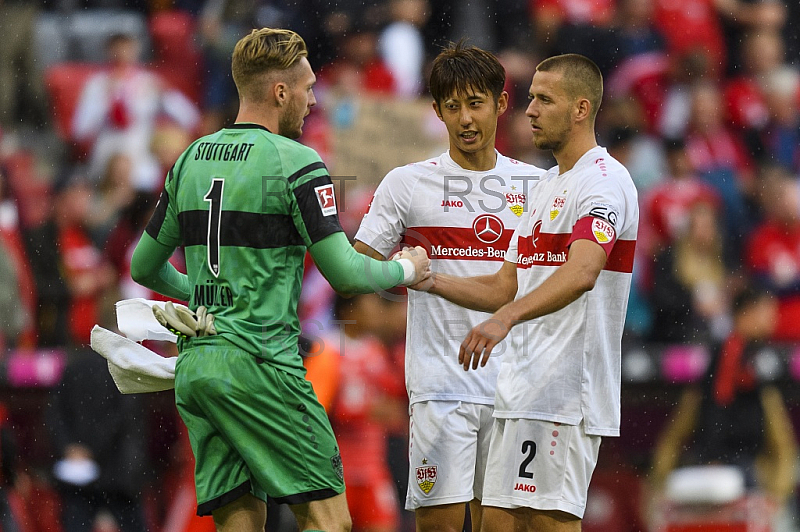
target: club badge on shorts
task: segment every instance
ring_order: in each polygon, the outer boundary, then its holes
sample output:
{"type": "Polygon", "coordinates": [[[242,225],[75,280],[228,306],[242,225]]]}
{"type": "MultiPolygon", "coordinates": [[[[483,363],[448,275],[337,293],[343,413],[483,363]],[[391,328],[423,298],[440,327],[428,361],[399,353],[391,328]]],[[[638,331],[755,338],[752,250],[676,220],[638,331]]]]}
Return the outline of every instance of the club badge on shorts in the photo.
{"type": "Polygon", "coordinates": [[[339,451],[337,450],[336,454],[330,458],[332,467],[335,473],[340,480],[343,480],[344,476],[343,469],[343,463],[339,451]]]}
{"type": "Polygon", "coordinates": [[[429,465],[427,459],[423,459],[422,466],[416,468],[416,479],[419,486],[425,494],[429,494],[437,480],[437,465],[429,465]]]}

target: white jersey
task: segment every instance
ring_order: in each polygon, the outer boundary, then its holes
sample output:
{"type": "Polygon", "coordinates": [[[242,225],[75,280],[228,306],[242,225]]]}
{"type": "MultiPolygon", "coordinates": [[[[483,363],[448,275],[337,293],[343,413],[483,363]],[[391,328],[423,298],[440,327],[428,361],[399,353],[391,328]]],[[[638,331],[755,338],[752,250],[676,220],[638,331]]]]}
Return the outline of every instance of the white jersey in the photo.
{"type": "MultiPolygon", "coordinates": [[[[544,170],[497,154],[496,167],[488,171],[471,171],[460,168],[447,152],[438,157],[394,169],[380,183],[355,238],[387,257],[398,244],[423,245],[428,251],[434,271],[464,277],[493,274],[500,268],[511,237],[526,208],[528,193],[544,170]]],[[[486,313],[464,309],[439,297],[425,293],[409,291],[405,365],[406,385],[411,403],[430,400],[456,400],[489,405],[494,404],[496,379],[501,357],[494,358],[480,371],[465,372],[458,362],[459,347],[469,330],[490,316],[486,313]]]]}
{"type": "Polygon", "coordinates": [[[512,338],[512,351],[502,362],[498,383],[495,417],[536,419],[576,425],[583,419],[588,435],[618,436],[620,423],[621,341],[628,299],[639,218],[637,192],[628,171],[601,147],[595,147],[582,156],[572,169],[560,176],[556,166],[543,176],[509,246],[505,259],[517,264],[518,298],[524,297],[535,289],[567,259],[568,246],[577,239],[588,239],[599,243],[608,255],[606,264],[592,289],[561,310],[517,325],[520,330],[512,338]]]}

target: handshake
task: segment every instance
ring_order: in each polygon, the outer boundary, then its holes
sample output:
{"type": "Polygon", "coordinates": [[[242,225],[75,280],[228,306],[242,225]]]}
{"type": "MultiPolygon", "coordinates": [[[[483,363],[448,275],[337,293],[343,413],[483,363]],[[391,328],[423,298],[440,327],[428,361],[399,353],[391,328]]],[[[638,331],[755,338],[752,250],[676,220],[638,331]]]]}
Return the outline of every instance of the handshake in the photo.
{"type": "Polygon", "coordinates": [[[431,262],[425,249],[421,246],[412,247],[407,247],[391,256],[391,260],[402,261],[405,275],[401,286],[410,287],[415,290],[426,290],[432,277],[431,267],[430,269],[431,262]]]}

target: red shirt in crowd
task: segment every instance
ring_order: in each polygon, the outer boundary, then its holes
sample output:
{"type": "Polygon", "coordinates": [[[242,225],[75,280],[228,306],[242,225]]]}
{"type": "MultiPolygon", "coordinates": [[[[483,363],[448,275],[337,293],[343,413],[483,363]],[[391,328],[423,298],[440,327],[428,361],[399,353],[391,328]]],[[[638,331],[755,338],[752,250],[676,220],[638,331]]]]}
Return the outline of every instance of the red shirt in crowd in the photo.
{"type": "Polygon", "coordinates": [[[63,274],[72,294],[69,311],[69,323],[71,335],[74,342],[88,344],[90,340],[91,329],[98,322],[97,313],[98,308],[96,287],[104,264],[102,254],[92,243],[85,231],[81,227],[73,226],[61,230],[58,243],[62,264],[63,274]]]}
{"type": "Polygon", "coordinates": [[[699,203],[705,203],[717,208],[721,205],[720,197],[713,187],[696,178],[690,177],[681,179],[670,179],[654,187],[645,198],[642,211],[645,215],[645,222],[642,227],[642,234],[640,240],[644,237],[644,247],[650,250],[655,250],[662,246],[668,245],[675,241],[687,227],[689,223],[689,214],[693,206],[699,203]]]}
{"type": "Polygon", "coordinates": [[[755,229],[748,238],[745,253],[745,265],[755,276],[768,280],[770,285],[778,290],[786,289],[779,299],[779,315],[773,339],[779,341],[800,341],[800,330],[797,326],[800,320],[800,223],[791,226],[767,220],[755,229]]]}
{"type": "Polygon", "coordinates": [[[709,68],[723,73],[725,67],[726,53],[724,37],[718,15],[713,0],[656,0],[654,19],[655,25],[666,38],[670,53],[680,57],[697,50],[703,50],[709,55],[709,68]]]}

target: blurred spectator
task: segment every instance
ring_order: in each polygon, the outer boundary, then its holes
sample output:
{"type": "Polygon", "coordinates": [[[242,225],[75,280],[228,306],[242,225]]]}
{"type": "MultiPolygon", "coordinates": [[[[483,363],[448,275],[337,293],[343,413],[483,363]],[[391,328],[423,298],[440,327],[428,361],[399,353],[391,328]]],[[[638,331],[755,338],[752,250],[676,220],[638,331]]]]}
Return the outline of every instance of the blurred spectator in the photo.
{"type": "MultiPolygon", "coordinates": [[[[352,29],[338,38],[340,54],[336,59],[319,70],[318,82],[323,91],[327,90],[336,95],[348,98],[369,93],[389,95],[394,93],[397,86],[395,77],[379,54],[377,32],[365,24],[358,23],[353,25],[352,29]]],[[[332,120],[345,126],[351,117],[341,107],[331,113],[332,120]]]]}
{"type": "Polygon", "coordinates": [[[406,404],[388,391],[399,387],[402,393],[402,381],[398,379],[385,347],[371,333],[382,320],[383,305],[378,294],[363,294],[347,299],[337,295],[334,307],[334,314],[341,328],[340,337],[326,330],[325,343],[327,347],[324,353],[306,358],[308,376],[319,396],[319,389],[336,390],[321,395],[332,397],[331,406],[328,412],[339,444],[349,496],[348,501],[355,531],[396,531],[399,523],[399,502],[388,466],[386,437],[388,428],[407,423],[406,404]],[[318,365],[327,365],[327,372],[318,371],[318,365]]]}
{"type": "Polygon", "coordinates": [[[5,404],[0,404],[0,529],[4,532],[26,532],[20,524],[22,520],[21,512],[10,503],[9,494],[16,488],[19,463],[19,453],[16,438],[8,423],[8,412],[5,404]]]}
{"type": "Polygon", "coordinates": [[[93,195],[87,220],[87,227],[94,244],[99,247],[103,246],[123,210],[130,205],[136,194],[131,177],[133,163],[128,154],[119,152],[110,156],[102,176],[97,184],[93,195]]]}
{"type": "Polygon", "coordinates": [[[651,132],[655,131],[657,122],[662,110],[669,80],[670,61],[666,51],[666,40],[655,26],[653,17],[654,9],[654,0],[623,0],[618,6],[613,28],[613,36],[615,52],[613,69],[608,71],[605,92],[608,96],[605,101],[632,97],[640,104],[644,128],[651,132]]]}
{"type": "Polygon", "coordinates": [[[717,209],[721,208],[721,201],[717,192],[708,184],[700,180],[690,163],[683,139],[666,139],[664,143],[668,172],[662,182],[646,194],[640,196],[645,215],[642,221],[640,242],[646,256],[653,257],[665,248],[673,245],[681,235],[686,234],[690,221],[690,212],[693,206],[699,203],[712,205],[717,209]]]}
{"type": "Polygon", "coordinates": [[[424,89],[423,68],[425,61],[425,48],[422,30],[430,14],[428,0],[390,0],[389,5],[390,22],[383,30],[379,37],[379,46],[380,54],[395,81],[395,94],[404,98],[417,98],[424,89]]]}
{"type": "Polygon", "coordinates": [[[654,18],[655,0],[619,0],[614,19],[614,34],[618,49],[617,63],[633,56],[666,51],[666,39],[655,25],[654,18]]]}
{"type": "Polygon", "coordinates": [[[743,59],[743,66],[738,70],[738,75],[729,80],[725,87],[725,99],[727,115],[733,125],[750,130],[762,130],[769,118],[764,92],[764,81],[770,73],[780,68],[784,61],[785,47],[780,35],[777,31],[762,31],[747,34],[744,38],[742,49],[743,59]]]}
{"type": "Polygon", "coordinates": [[[189,145],[193,139],[187,130],[175,124],[169,123],[160,123],[156,127],[153,133],[150,148],[158,164],[160,178],[160,182],[164,181],[169,171],[182,153],[189,145]]]}
{"type": "Polygon", "coordinates": [[[203,131],[216,131],[236,115],[236,90],[230,71],[230,57],[237,41],[255,26],[254,21],[256,2],[240,2],[221,0],[207,0],[204,4],[199,16],[199,37],[202,45],[205,68],[205,82],[203,108],[203,131]]]}
{"type": "Polygon", "coordinates": [[[768,121],[758,133],[758,138],[757,146],[753,146],[757,160],[767,164],[778,164],[790,170],[796,174],[800,174],[800,72],[792,67],[784,66],[769,73],[762,79],[762,86],[768,112],[768,121]]]}
{"type": "Polygon", "coordinates": [[[734,329],[722,344],[714,347],[708,372],[702,383],[685,390],[666,428],[659,437],[653,454],[651,478],[652,487],[658,492],[662,490],[671,471],[681,465],[725,464],[738,466],[744,475],[746,488],[759,490],[769,496],[777,507],[784,506],[795,487],[795,462],[798,456],[793,427],[780,392],[775,386],[761,381],[755,367],[754,358],[763,342],[770,337],[775,324],[777,305],[768,294],[752,289],[745,289],[735,297],[733,306],[734,329]]]}
{"type": "Polygon", "coordinates": [[[774,340],[800,341],[800,266],[800,193],[797,182],[784,170],[778,167],[773,167],[766,170],[761,178],[763,190],[761,197],[761,203],[764,219],[749,235],[745,243],[745,265],[756,280],[771,290],[778,297],[779,307],[777,322],[774,332],[774,340]]]}
{"type": "Polygon", "coordinates": [[[783,0],[715,0],[720,15],[729,57],[727,75],[733,75],[742,68],[743,60],[742,56],[747,53],[748,44],[745,39],[746,34],[755,34],[780,32],[785,24],[787,17],[787,7],[783,0]]]}
{"type": "Polygon", "coordinates": [[[787,9],[787,13],[786,20],[793,22],[784,25],[783,30],[783,38],[787,45],[787,55],[790,57],[798,57],[800,54],[800,26],[794,22],[800,19],[800,3],[789,0],[784,2],[787,9]]]}
{"type": "Polygon", "coordinates": [[[35,23],[41,9],[42,0],[1,0],[0,5],[0,34],[3,40],[0,50],[0,126],[13,133],[20,125],[33,123],[38,126],[45,115],[44,108],[44,88],[37,64],[36,50],[34,44],[35,23]]]}
{"type": "Polygon", "coordinates": [[[0,311],[0,347],[32,347],[35,341],[35,328],[34,317],[36,310],[36,289],[30,265],[26,253],[15,201],[8,196],[4,167],[0,166],[0,271],[0,285],[0,300],[2,307],[0,311]]]}
{"type": "Polygon", "coordinates": [[[116,275],[115,287],[118,293],[114,300],[142,297],[148,299],[153,299],[151,291],[134,282],[130,275],[130,263],[134,246],[138,241],[157,203],[157,197],[151,193],[143,192],[137,192],[129,204],[121,212],[105,243],[103,253],[113,268],[116,275]]]}
{"type": "Polygon", "coordinates": [[[16,346],[17,338],[27,324],[29,317],[21,302],[20,285],[12,255],[6,247],[5,243],[0,238],[0,349],[16,346]]]}
{"type": "MultiPolygon", "coordinates": [[[[560,46],[571,41],[582,49],[594,38],[603,31],[599,28],[608,28],[613,20],[615,5],[614,0],[530,0],[530,16],[537,45],[545,56],[564,51],[560,46]]],[[[597,63],[603,71],[610,65],[601,62],[597,63]]],[[[577,49],[572,49],[577,53],[583,53],[577,49]]]]}
{"type": "Polygon", "coordinates": [[[667,174],[665,156],[661,144],[657,139],[649,135],[638,132],[632,127],[623,127],[612,130],[606,142],[604,143],[611,155],[623,164],[628,169],[641,198],[660,181],[667,174]]]}
{"type": "Polygon", "coordinates": [[[615,13],[615,0],[531,0],[530,5],[535,38],[544,56],[567,53],[579,53],[592,59],[604,73],[611,71],[616,61],[617,50],[612,29],[615,13]]]}
{"type": "Polygon", "coordinates": [[[150,149],[151,140],[156,123],[162,115],[187,129],[195,128],[199,122],[199,112],[192,102],[180,92],[169,88],[160,77],[146,70],[140,62],[141,44],[135,35],[115,34],[107,40],[107,50],[110,63],[105,70],[93,75],[84,86],[73,119],[72,128],[74,137],[78,140],[91,142],[90,157],[90,175],[96,179],[102,175],[110,158],[117,153],[128,154],[133,164],[131,175],[134,187],[143,190],[155,190],[160,187],[163,177],[150,149]]]}
{"type": "MultiPolygon", "coordinates": [[[[726,245],[732,250],[740,248],[742,239],[751,227],[751,214],[747,204],[753,194],[754,180],[753,165],[741,139],[728,126],[725,120],[721,93],[717,84],[708,82],[692,86],[692,113],[686,138],[687,153],[693,169],[719,193],[724,205],[723,224],[726,245]]],[[[727,258],[734,262],[738,262],[739,256],[727,258]]]]}
{"type": "Polygon", "coordinates": [[[668,51],[673,57],[681,57],[701,51],[709,57],[708,66],[709,72],[716,76],[724,72],[727,56],[725,44],[716,4],[720,0],[655,0],[656,4],[654,16],[655,25],[666,38],[668,51]]]}
{"type": "Polygon", "coordinates": [[[113,515],[119,532],[146,532],[141,496],[148,470],[147,438],[143,404],[141,395],[124,395],[119,393],[102,358],[86,348],[73,353],[60,382],[51,395],[46,419],[56,454],[53,472],[58,482],[62,511],[62,525],[65,532],[92,532],[98,513],[104,509],[113,515]]]}
{"type": "Polygon", "coordinates": [[[692,115],[692,86],[707,81],[711,78],[710,55],[702,50],[694,50],[681,55],[669,54],[669,74],[665,83],[665,92],[662,103],[654,116],[657,131],[663,136],[670,138],[682,137],[686,135],[692,115]]]}
{"type": "Polygon", "coordinates": [[[71,344],[88,344],[91,328],[99,322],[100,296],[114,281],[113,271],[90,239],[86,228],[92,197],[89,182],[79,173],[65,173],[57,182],[53,192],[54,209],[51,218],[41,226],[30,231],[27,236],[28,254],[36,283],[38,296],[37,311],[37,325],[40,346],[61,346],[71,344]]]}
{"type": "Polygon", "coordinates": [[[668,247],[657,254],[653,268],[650,306],[653,311],[653,321],[658,325],[651,330],[649,340],[662,343],[704,343],[710,340],[724,338],[730,328],[726,295],[728,275],[723,260],[723,240],[718,225],[716,211],[713,205],[697,202],[689,210],[685,231],[668,247]]]}
{"type": "Polygon", "coordinates": [[[198,19],[198,37],[202,47],[205,74],[203,102],[203,132],[216,131],[235,118],[238,108],[238,99],[230,68],[230,58],[236,42],[254,28],[267,27],[287,27],[299,32],[307,43],[311,54],[309,59],[316,70],[323,63],[328,61],[328,54],[332,53],[330,44],[322,34],[320,16],[337,11],[329,0],[312,0],[304,2],[297,2],[286,0],[206,0],[202,3],[196,2],[189,3],[195,11],[200,4],[198,19]]]}
{"type": "MultiPolygon", "coordinates": [[[[505,118],[506,124],[503,128],[504,145],[503,152],[510,158],[543,168],[549,168],[556,164],[550,153],[536,148],[533,144],[530,118],[525,113],[524,108],[505,113],[501,118],[505,118]]],[[[499,127],[498,128],[498,138],[502,135],[499,127]]],[[[501,144],[498,139],[497,145],[501,144]]]]}

